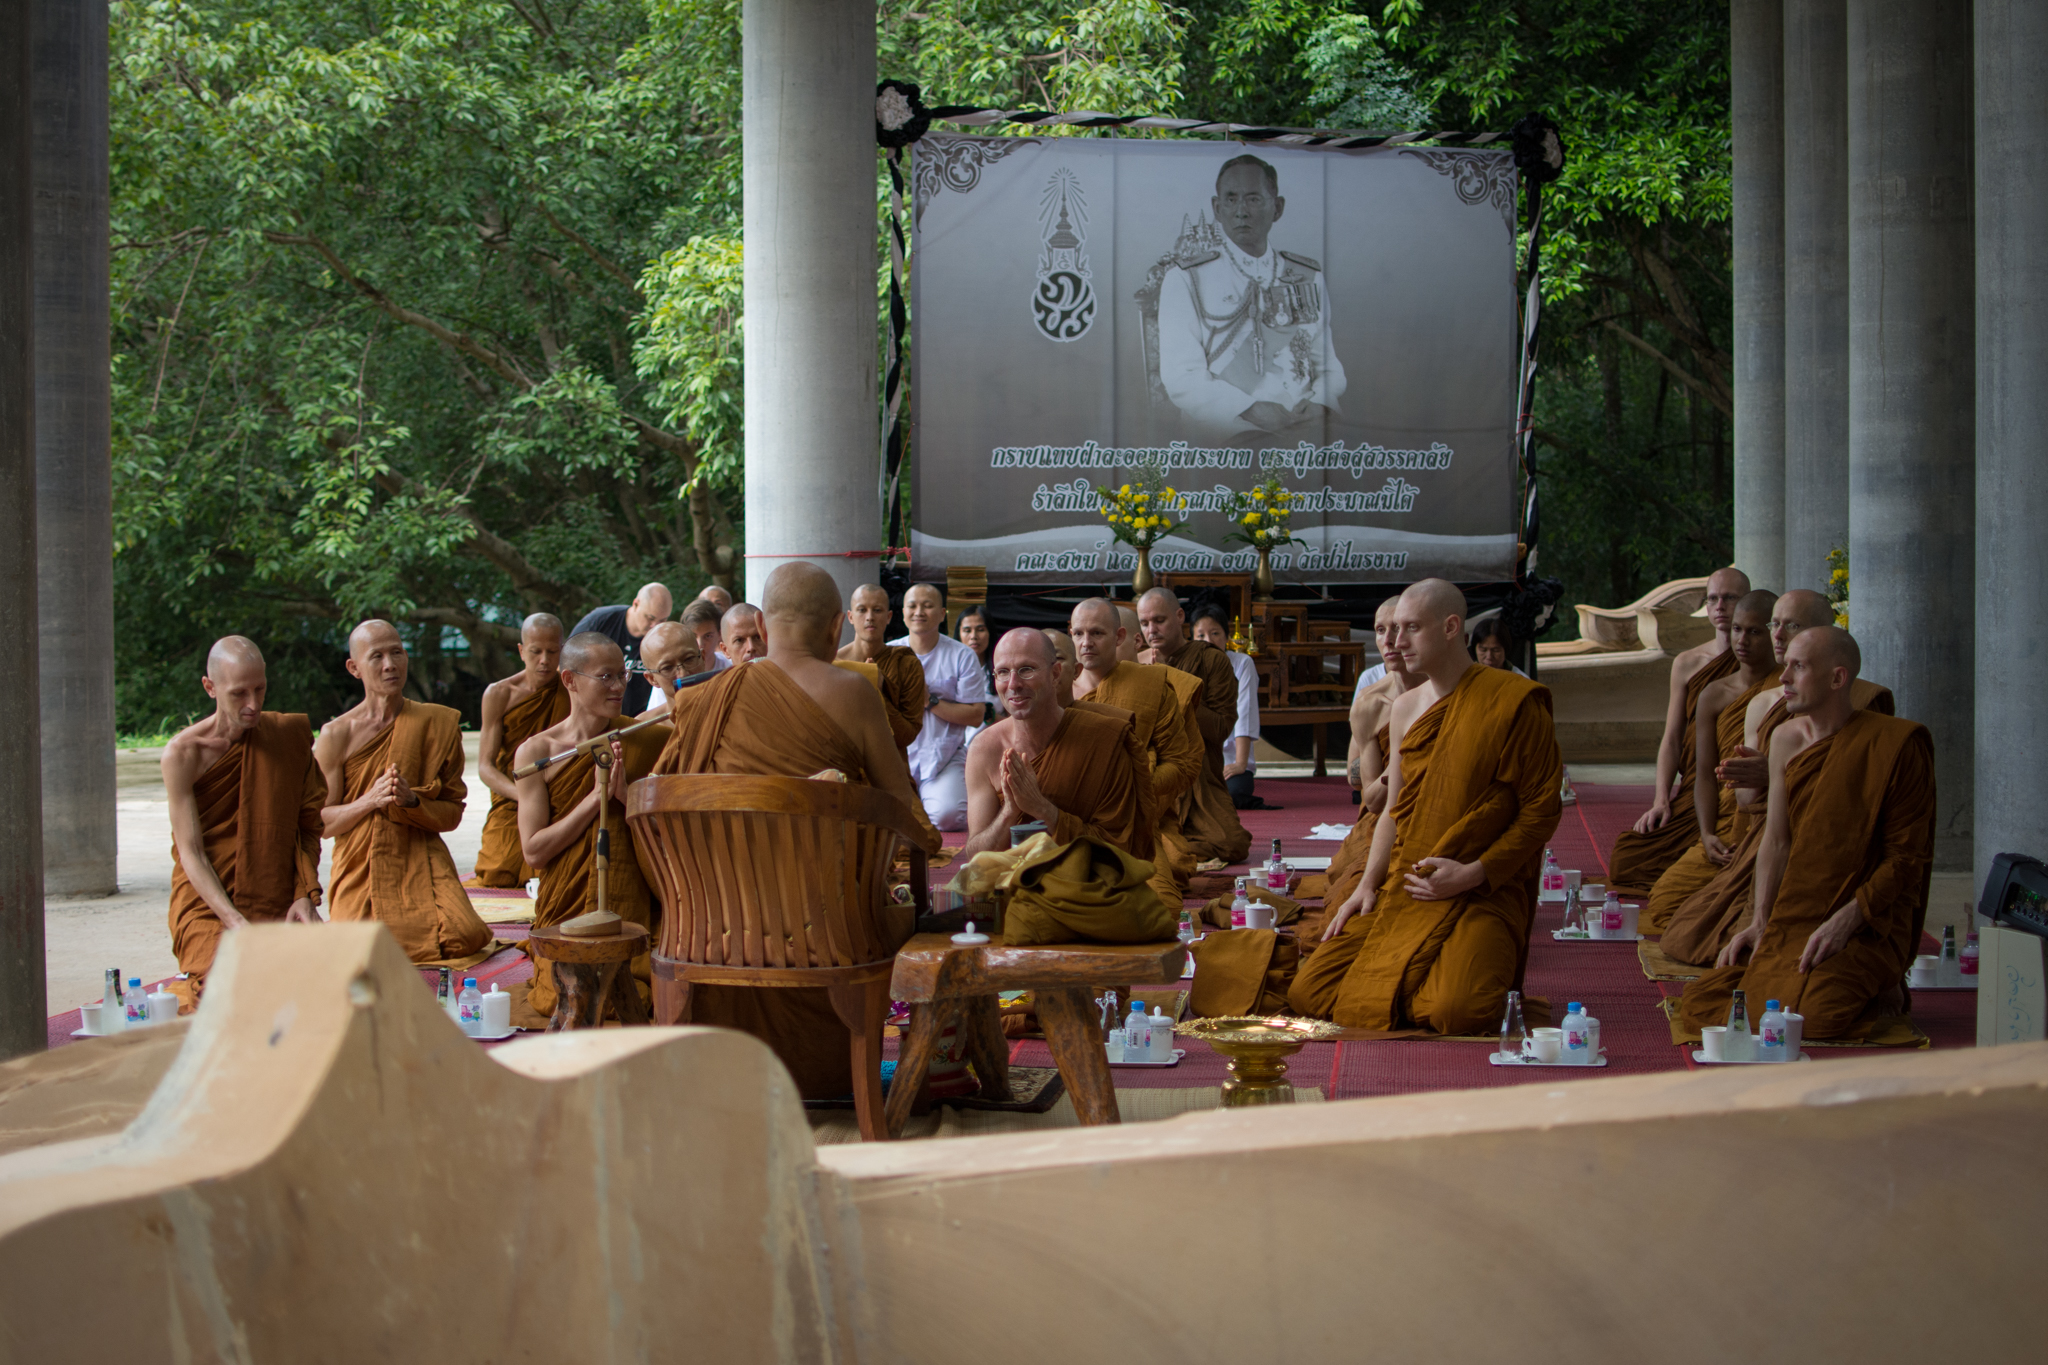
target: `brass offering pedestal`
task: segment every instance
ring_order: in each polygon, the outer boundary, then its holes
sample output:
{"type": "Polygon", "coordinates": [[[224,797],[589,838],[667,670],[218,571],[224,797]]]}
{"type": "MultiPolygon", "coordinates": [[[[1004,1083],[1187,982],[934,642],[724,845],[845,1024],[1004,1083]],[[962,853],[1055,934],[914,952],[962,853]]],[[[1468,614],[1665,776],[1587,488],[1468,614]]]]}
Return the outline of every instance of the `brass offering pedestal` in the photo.
{"type": "Polygon", "coordinates": [[[1343,1032],[1337,1025],[1328,1022],[1279,1016],[1265,1017],[1238,1016],[1191,1020],[1178,1026],[1175,1033],[1203,1041],[1227,1058],[1231,1077],[1221,1085],[1221,1104],[1225,1108],[1294,1102],[1294,1089],[1287,1079],[1287,1060],[1309,1042],[1330,1040],[1343,1032]]]}

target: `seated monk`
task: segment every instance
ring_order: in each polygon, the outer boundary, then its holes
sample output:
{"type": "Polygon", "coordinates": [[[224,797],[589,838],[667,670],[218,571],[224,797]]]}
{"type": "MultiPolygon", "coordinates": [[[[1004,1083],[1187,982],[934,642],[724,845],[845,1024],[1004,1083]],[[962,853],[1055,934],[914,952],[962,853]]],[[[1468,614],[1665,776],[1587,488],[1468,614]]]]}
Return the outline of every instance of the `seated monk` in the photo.
{"type": "Polygon", "coordinates": [[[1073,686],[1077,706],[1095,703],[1130,712],[1135,719],[1138,748],[1147,758],[1151,811],[1155,814],[1154,886],[1163,900],[1176,909],[1183,903],[1196,860],[1179,833],[1178,806],[1201,773],[1205,762],[1200,735],[1189,714],[1200,681],[1164,665],[1143,665],[1120,657],[1130,642],[1118,608],[1104,598],[1082,600],[1072,611],[1069,628],[1080,669],[1073,686]]]}
{"type": "Polygon", "coordinates": [[[1733,755],[1742,742],[1750,702],[1777,687],[1779,667],[1771,641],[1770,614],[1776,603],[1776,594],[1756,589],[1740,599],[1731,618],[1729,644],[1737,669],[1702,688],[1695,710],[1694,781],[1690,809],[1698,839],[1656,879],[1640,920],[1645,933],[1661,933],[1679,904],[1710,882],[1731,859],[1739,816],[1733,788],[1723,788],[1715,773],[1722,760],[1733,755]]]}
{"type": "Polygon", "coordinates": [[[766,652],[764,617],[761,609],[750,603],[738,602],[728,609],[721,619],[721,651],[733,666],[764,656],[766,652]]]}
{"type": "Polygon", "coordinates": [[[692,631],[680,621],[664,621],[652,626],[641,642],[641,661],[651,689],[650,703],[640,718],[662,714],[672,706],[685,687],[695,682],[708,681],[715,671],[707,669],[699,646],[692,631]]]}
{"type": "MultiPolygon", "coordinates": [[[[829,769],[893,795],[913,814],[919,810],[918,796],[875,689],[833,663],[843,618],[836,584],[824,569],[796,560],[774,570],[764,591],[767,657],[740,663],[703,687],[654,768],[658,773],[712,773],[805,778],[829,769]]],[[[852,1094],[848,1033],[823,988],[764,989],[698,984],[689,991],[687,1019],[658,1017],[658,1021],[724,1025],[751,1033],[775,1050],[807,1098],[836,1098],[852,1094]]],[[[939,848],[935,833],[924,844],[928,854],[939,848]]],[[[902,928],[907,939],[911,920],[906,912],[902,928]]]]}
{"type": "Polygon", "coordinates": [[[928,696],[925,668],[917,653],[909,647],[884,643],[884,636],[894,617],[886,591],[877,584],[865,584],[852,591],[848,613],[854,639],[836,653],[838,662],[871,665],[875,675],[869,679],[882,697],[897,748],[906,752],[922,731],[928,696]]]}
{"type": "Polygon", "coordinates": [[[1921,938],[1931,869],[1936,802],[1931,737],[1918,723],[1853,708],[1851,688],[1860,668],[1860,652],[1848,632],[1826,625],[1803,631],[1788,647],[1783,677],[1791,719],[1777,728],[1770,740],[1768,812],[1754,872],[1754,916],[1730,940],[1714,968],[1685,987],[1678,1016],[1690,1031],[1726,1021],[1734,989],[1745,990],[1755,1019],[1769,998],[1802,1015],[1807,1039],[1850,1041],[1867,1037],[1875,1022],[1905,1012],[1903,979],[1921,938]]]}
{"type": "Polygon", "coordinates": [[[1391,707],[1387,810],[1376,823],[1372,853],[1360,885],[1329,919],[1321,942],[1300,968],[1287,998],[1295,1012],[1375,1031],[1418,1027],[1449,1035],[1491,1031],[1499,1024],[1508,991],[1521,987],[1544,847],[1559,822],[1562,763],[1553,727],[1549,691],[1524,677],[1475,664],[1465,647],[1463,594],[1443,580],[1425,580],[1404,591],[1396,610],[1398,651],[1424,682],[1395,699],[1391,707]]]}
{"type": "MultiPolygon", "coordinates": [[[[1743,741],[1716,768],[1716,778],[1734,790],[1737,812],[1731,859],[1708,884],[1679,904],[1664,927],[1660,947],[1666,956],[1682,964],[1712,966],[1733,935],[1752,917],[1754,860],[1764,831],[1767,802],[1769,742],[1778,727],[1790,718],[1783,686],[1761,693],[1748,704],[1743,741]]],[[[1781,669],[1790,643],[1803,630],[1832,623],[1832,607],[1820,593],[1793,589],[1779,598],[1772,611],[1771,634],[1775,663],[1781,669]]],[[[1859,678],[1852,684],[1852,706],[1888,715],[1896,713],[1890,690],[1859,678]]]]}
{"type": "Polygon", "coordinates": [[[185,1015],[197,1007],[222,934],[254,922],[318,922],[321,809],[327,792],[312,753],[312,731],[307,716],[262,711],[267,682],[264,658],[254,643],[242,636],[219,639],[209,653],[203,687],[216,704],[215,713],[174,735],[161,760],[175,842],[168,926],[182,978],[167,983],[185,1015]]]}
{"type": "Polygon", "coordinates": [[[559,723],[568,716],[569,702],[557,670],[564,637],[562,622],[549,613],[533,613],[522,622],[519,649],[523,670],[489,685],[483,695],[477,778],[492,795],[474,871],[478,885],[505,888],[525,885],[538,874],[525,862],[519,847],[517,791],[509,773],[513,752],[531,736],[559,723]]]}
{"type": "MultiPolygon", "coordinates": [[[[540,872],[534,926],[542,929],[598,909],[597,840],[599,805],[594,751],[552,763],[517,780],[522,856],[540,872]]],[[[571,704],[567,719],[527,740],[514,754],[515,770],[564,754],[585,741],[636,724],[621,716],[629,676],[623,651],[610,637],[594,631],[573,635],[562,650],[560,673],[571,704]]],[[[609,742],[609,781],[604,785],[605,826],[609,831],[605,908],[625,920],[653,929],[654,913],[650,888],[640,868],[635,842],[624,818],[624,795],[630,782],[648,773],[671,728],[657,724],[609,742]]],[[[527,1003],[537,1015],[552,1016],[559,996],[551,967],[538,959],[527,1003]]],[[[635,957],[629,967],[645,998],[651,998],[651,956],[635,957]]]]}
{"type": "MultiPolygon", "coordinates": [[[[1359,729],[1355,709],[1366,691],[1383,679],[1392,667],[1394,634],[1393,613],[1399,597],[1397,593],[1379,604],[1375,611],[1374,630],[1376,644],[1382,663],[1362,672],[1353,697],[1354,716],[1347,751],[1347,773],[1354,797],[1359,799],[1363,810],[1363,789],[1357,770],[1365,750],[1374,744],[1376,731],[1359,729]]],[[[1384,771],[1384,751],[1380,756],[1380,772],[1384,771]]]]}
{"type": "MultiPolygon", "coordinates": [[[[1312,951],[1325,917],[1352,898],[1365,874],[1378,820],[1386,805],[1386,765],[1391,750],[1390,717],[1394,701],[1426,680],[1420,674],[1408,672],[1405,657],[1390,644],[1382,653],[1387,672],[1380,680],[1356,694],[1349,713],[1354,735],[1368,736],[1365,745],[1353,745],[1348,777],[1362,797],[1358,817],[1328,868],[1323,912],[1303,920],[1300,932],[1303,953],[1312,951]]],[[[1382,605],[1390,618],[1398,597],[1382,605]]]]}
{"type": "Polygon", "coordinates": [[[1695,711],[1699,695],[1709,683],[1732,672],[1737,665],[1726,640],[1735,604],[1751,589],[1747,576],[1735,568],[1723,568],[1709,577],[1705,611],[1716,632],[1715,639],[1682,652],[1673,659],[1664,732],[1660,745],[1651,808],[1616,839],[1608,863],[1608,889],[1629,897],[1647,897],[1662,872],[1690,846],[1697,834],[1693,821],[1673,819],[1672,804],[1676,793],[1693,791],[1696,748],[1695,711]]]}
{"type": "Polygon", "coordinates": [[[1077,654],[1071,637],[1064,631],[1048,628],[1042,631],[1053,647],[1059,663],[1056,697],[1062,707],[1072,707],[1074,699],[1073,687],[1080,670],[1077,654]]]}
{"type": "Polygon", "coordinates": [[[1179,832],[1199,863],[1236,864],[1246,861],[1251,837],[1242,825],[1225,781],[1223,749],[1238,720],[1238,680],[1227,652],[1188,634],[1184,609],[1171,589],[1153,588],[1139,599],[1138,614],[1146,648],[1138,653],[1137,663],[1170,666],[1201,681],[1193,712],[1206,760],[1183,805],[1179,832]]]}
{"type": "Polygon", "coordinates": [[[333,840],[328,918],[335,921],[376,920],[385,925],[416,964],[472,958],[492,943],[492,933],[471,904],[443,835],[460,825],[466,797],[460,715],[455,709],[404,698],[410,662],[400,635],[390,623],[375,619],[362,622],[350,636],[347,670],[364,684],[364,700],[324,726],[313,749],[325,781],[327,806],[322,810],[323,836],[333,840]]]}

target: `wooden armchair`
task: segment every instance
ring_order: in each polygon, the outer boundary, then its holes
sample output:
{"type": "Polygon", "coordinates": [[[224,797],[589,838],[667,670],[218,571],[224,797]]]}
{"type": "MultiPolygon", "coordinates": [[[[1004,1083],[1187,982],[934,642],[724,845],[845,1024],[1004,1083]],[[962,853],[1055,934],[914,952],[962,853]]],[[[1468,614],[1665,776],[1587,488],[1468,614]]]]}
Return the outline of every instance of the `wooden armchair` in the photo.
{"type": "Polygon", "coordinates": [[[886,1136],[880,1079],[883,1028],[895,955],[928,903],[928,877],[914,817],[895,797],[867,786],[780,777],[687,775],[644,778],[628,789],[627,812],[643,867],[659,889],[664,911],[653,955],[656,1024],[688,1023],[691,988],[697,984],[770,988],[825,987],[835,1012],[850,1030],[856,1113],[864,1139],[886,1136]],[[912,907],[891,902],[888,880],[899,839],[911,844],[912,907]]]}

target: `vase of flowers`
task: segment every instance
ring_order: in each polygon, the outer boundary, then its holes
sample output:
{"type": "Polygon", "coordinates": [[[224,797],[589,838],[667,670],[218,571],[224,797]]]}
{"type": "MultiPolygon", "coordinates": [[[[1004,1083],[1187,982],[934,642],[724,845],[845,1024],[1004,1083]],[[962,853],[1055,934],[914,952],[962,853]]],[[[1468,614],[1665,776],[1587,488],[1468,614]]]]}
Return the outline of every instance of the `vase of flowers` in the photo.
{"type": "Polygon", "coordinates": [[[1290,532],[1291,507],[1296,497],[1281,485],[1277,477],[1269,477],[1261,483],[1233,497],[1228,513],[1235,528],[1224,540],[1247,544],[1257,552],[1257,563],[1253,577],[1253,597],[1259,601],[1271,601],[1276,590],[1270,556],[1273,549],[1279,545],[1305,543],[1290,532]]]}
{"type": "Polygon", "coordinates": [[[1849,570],[1848,551],[1845,546],[1838,545],[1829,551],[1827,558],[1829,571],[1826,595],[1834,615],[1834,623],[1838,628],[1847,629],[1849,616],[1849,570]]]}
{"type": "Polygon", "coordinates": [[[1154,545],[1187,523],[1188,499],[1164,482],[1164,471],[1159,465],[1145,465],[1138,468],[1134,481],[1115,487],[1097,486],[1100,508],[1115,539],[1134,548],[1137,560],[1133,578],[1134,595],[1150,591],[1155,581],[1149,554],[1154,545]]]}

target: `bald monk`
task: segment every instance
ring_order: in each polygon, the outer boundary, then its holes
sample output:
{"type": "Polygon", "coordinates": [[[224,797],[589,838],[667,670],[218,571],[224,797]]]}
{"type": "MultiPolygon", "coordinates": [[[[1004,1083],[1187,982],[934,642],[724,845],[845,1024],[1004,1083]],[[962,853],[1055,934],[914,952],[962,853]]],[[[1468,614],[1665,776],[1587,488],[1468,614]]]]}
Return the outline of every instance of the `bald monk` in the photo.
{"type": "Polygon", "coordinates": [[[1735,604],[1751,589],[1746,575],[1733,567],[1717,570],[1709,577],[1705,611],[1716,632],[1713,640],[1683,651],[1673,659],[1664,732],[1659,750],[1651,808],[1616,839],[1608,863],[1608,889],[1633,897],[1647,896],[1662,872],[1678,859],[1697,835],[1692,821],[1671,818],[1675,794],[1693,790],[1696,744],[1695,710],[1700,693],[1709,684],[1735,670],[1737,664],[1727,642],[1735,604]]]}
{"type": "MultiPolygon", "coordinates": [[[[1716,777],[1733,790],[1738,811],[1731,860],[1717,872],[1712,881],[1679,904],[1664,927],[1660,949],[1680,964],[1711,966],[1732,937],[1752,916],[1754,864],[1766,824],[1769,743],[1777,728],[1791,718],[1782,685],[1759,694],[1747,707],[1743,741],[1716,768],[1716,777]]],[[[1771,636],[1775,662],[1781,669],[1789,646],[1803,630],[1833,623],[1833,607],[1817,592],[1797,588],[1782,595],[1772,609],[1771,636]]],[[[1859,677],[1852,685],[1852,706],[1894,715],[1894,701],[1889,690],[1859,677]]]]}
{"type": "Polygon", "coordinates": [[[1059,662],[1056,696],[1062,708],[1073,705],[1073,684],[1079,673],[1079,665],[1072,638],[1064,631],[1048,628],[1042,632],[1052,645],[1059,662]]]}
{"type": "Polygon", "coordinates": [[[1444,580],[1425,580],[1405,590],[1396,609],[1397,651],[1424,681],[1395,699],[1391,707],[1387,810],[1376,823],[1372,852],[1359,886],[1325,925],[1322,942],[1301,966],[1288,996],[1295,1012],[1366,1029],[1424,1028],[1448,1035],[1492,1031],[1500,1022],[1507,992],[1521,986],[1544,846],[1560,820],[1561,763],[1547,689],[1514,673],[1476,665],[1465,647],[1463,594],[1444,580]]]}
{"type": "Polygon", "coordinates": [[[721,619],[721,650],[733,666],[766,655],[764,616],[761,609],[749,603],[739,602],[730,607],[721,619]]]}
{"type": "Polygon", "coordinates": [[[702,589],[696,599],[710,603],[721,615],[732,606],[734,600],[730,591],[716,584],[711,584],[702,589]]]}
{"type": "Polygon", "coordinates": [[[1715,967],[1686,987],[1678,1013],[1689,1030],[1725,1022],[1735,988],[1746,991],[1753,1021],[1770,998],[1803,1017],[1806,1039],[1850,1041],[1865,1038],[1878,1020],[1906,1012],[1902,980],[1920,942],[1930,879],[1936,799],[1931,738],[1922,724],[1854,708],[1851,689],[1861,667],[1860,651],[1850,634],[1830,625],[1801,631],[1788,648],[1783,674],[1789,719],[1772,734],[1768,757],[1768,813],[1756,863],[1753,916],[1722,951],[1715,967]]]}
{"type": "Polygon", "coordinates": [[[168,983],[184,1015],[197,1007],[222,934],[254,922],[318,922],[320,830],[326,788],[312,754],[312,731],[307,716],[262,711],[267,682],[264,658],[255,644],[244,637],[228,635],[211,647],[202,684],[215,703],[214,714],[182,730],[167,744],[161,763],[171,816],[174,860],[168,922],[182,979],[168,983]]]}
{"type": "MultiPolygon", "coordinates": [[[[1356,709],[1370,687],[1377,685],[1392,669],[1394,632],[1393,617],[1398,598],[1397,594],[1381,602],[1375,611],[1374,632],[1382,663],[1368,672],[1378,675],[1368,680],[1363,673],[1354,694],[1351,732],[1347,754],[1347,776],[1352,790],[1363,795],[1364,787],[1360,774],[1361,760],[1368,749],[1373,747],[1377,730],[1362,728],[1356,709]]],[[[1379,760],[1383,770],[1384,756],[1382,751],[1379,760]]]]}
{"type": "Polygon", "coordinates": [[[915,651],[907,646],[885,644],[885,635],[894,618],[886,590],[875,584],[867,584],[854,588],[847,611],[854,639],[836,653],[838,661],[873,665],[875,676],[871,680],[883,699],[897,748],[906,751],[922,732],[928,696],[924,665],[915,651]]]}
{"type": "MultiPolygon", "coordinates": [[[[679,725],[655,767],[659,773],[711,773],[805,778],[829,769],[895,796],[912,815],[918,810],[917,790],[889,728],[884,706],[874,687],[833,664],[843,620],[837,586],[824,569],[795,560],[778,567],[768,578],[763,601],[768,647],[766,657],[736,666],[698,689],[686,725],[679,725]]],[[[755,989],[695,984],[688,993],[686,1022],[724,1025],[754,1034],[776,1051],[807,1098],[838,1098],[852,1093],[848,1033],[823,988],[755,989]]],[[[937,834],[927,835],[925,850],[937,851],[937,834]]],[[[680,1002],[657,1001],[657,1016],[680,1002]]],[[[905,938],[911,928],[907,910],[900,929],[905,938]]],[[[679,1022],[680,1013],[659,1022],[679,1022]]]]}
{"type": "Polygon", "coordinates": [[[992,656],[996,689],[1006,714],[978,737],[968,754],[969,829],[973,831],[961,857],[1009,846],[1011,826],[1036,820],[1042,822],[1055,842],[1068,843],[1085,834],[1148,862],[1153,850],[1153,821],[1146,808],[1147,784],[1132,715],[1108,706],[1068,707],[1059,702],[1060,657],[1042,632],[1020,627],[1003,635],[992,656]]]}
{"type": "Polygon", "coordinates": [[[1251,837],[1242,825],[1225,782],[1223,749],[1238,719],[1238,679],[1227,652],[1188,634],[1185,610],[1171,589],[1154,588],[1139,598],[1138,615],[1145,648],[1139,651],[1137,663],[1166,665],[1201,680],[1193,713],[1206,760],[1192,788],[1181,815],[1180,833],[1199,863],[1236,864],[1246,861],[1251,837]]]}
{"type": "MultiPolygon", "coordinates": [[[[542,929],[598,909],[596,862],[599,802],[594,754],[583,754],[552,764],[517,781],[520,835],[525,859],[540,872],[534,926],[542,929]]],[[[571,703],[570,714],[560,723],[527,739],[514,754],[515,769],[567,752],[581,742],[635,724],[621,715],[628,681],[625,654],[607,635],[586,631],[570,637],[561,654],[561,675],[571,703]]],[[[604,795],[609,848],[605,908],[622,919],[653,929],[654,911],[649,885],[640,867],[635,841],[625,821],[624,798],[629,782],[647,774],[669,734],[670,726],[657,724],[609,743],[611,762],[604,795]]],[[[559,998],[552,970],[539,959],[527,1002],[537,1014],[551,1017],[559,998]]],[[[645,998],[651,998],[651,956],[634,957],[630,969],[645,998]]]]}
{"type": "Polygon", "coordinates": [[[702,653],[693,632],[683,622],[661,622],[650,629],[641,644],[642,663],[651,688],[650,704],[641,714],[642,718],[663,713],[670,708],[686,682],[707,672],[702,653]]]}
{"type": "MultiPolygon", "coordinates": [[[[1393,704],[1406,692],[1425,683],[1423,675],[1408,670],[1406,657],[1392,647],[1391,638],[1383,653],[1386,672],[1382,678],[1356,695],[1349,714],[1354,733],[1369,736],[1363,748],[1356,751],[1351,766],[1351,780],[1360,786],[1361,803],[1356,822],[1333,857],[1328,870],[1325,909],[1342,906],[1353,897],[1366,871],[1378,819],[1386,807],[1386,768],[1391,749],[1390,721],[1393,704]]],[[[1305,924],[1302,935],[1304,952],[1312,950],[1314,940],[1305,924]]],[[[1390,620],[1399,597],[1382,604],[1390,620]]]]}
{"type": "Polygon", "coordinates": [[[1772,645],[1770,615],[1777,597],[1767,590],[1754,590],[1739,600],[1731,619],[1729,642],[1737,669],[1703,687],[1695,709],[1694,782],[1690,805],[1693,827],[1699,832],[1694,842],[1656,880],[1641,918],[1644,933],[1661,933],[1679,904],[1710,882],[1732,860],[1732,843],[1737,841],[1738,804],[1733,788],[1724,789],[1715,772],[1724,758],[1734,756],[1743,741],[1750,702],[1778,687],[1779,664],[1772,645]]]}
{"type": "Polygon", "coordinates": [[[1117,646],[1117,659],[1123,662],[1136,662],[1142,638],[1141,623],[1133,607],[1119,603],[1114,605],[1120,624],[1124,632],[1117,646]]]}
{"type": "Polygon", "coordinates": [[[559,660],[565,636],[560,620],[549,613],[533,613],[522,622],[519,649],[523,670],[491,684],[483,693],[478,778],[492,796],[482,833],[474,877],[481,886],[506,888],[524,885],[539,874],[520,855],[517,789],[509,774],[515,749],[536,733],[561,723],[569,714],[569,699],[559,677],[559,660]]]}
{"type": "Polygon", "coordinates": [[[323,726],[313,749],[326,786],[322,836],[333,840],[328,910],[333,921],[377,920],[385,925],[414,962],[431,963],[470,958],[492,943],[492,933],[473,909],[442,835],[460,825],[466,800],[460,714],[452,708],[407,699],[403,694],[410,663],[402,638],[391,623],[374,619],[362,622],[351,634],[346,669],[363,684],[364,700],[323,726]]]}
{"type": "Polygon", "coordinates": [[[1130,642],[1116,606],[1105,599],[1092,597],[1075,606],[1068,625],[1080,668],[1074,684],[1076,705],[1095,703],[1130,711],[1135,719],[1138,750],[1147,757],[1151,809],[1155,816],[1154,887],[1170,906],[1180,906],[1197,860],[1180,836],[1177,805],[1199,777],[1205,761],[1201,739],[1189,713],[1200,681],[1167,666],[1139,664],[1119,657],[1130,642]]]}

